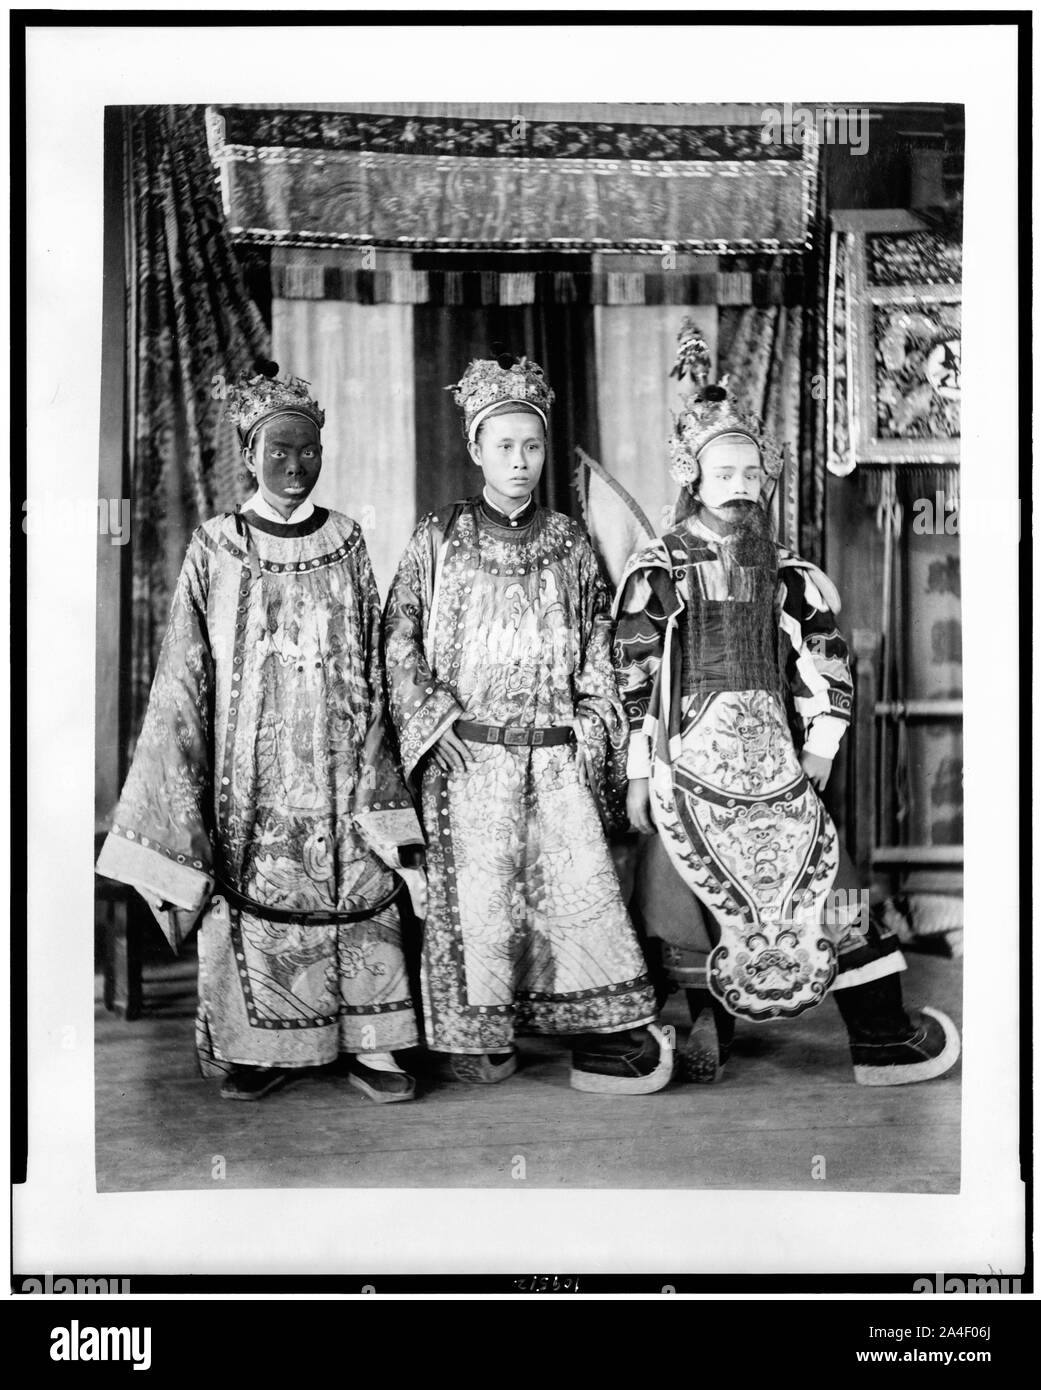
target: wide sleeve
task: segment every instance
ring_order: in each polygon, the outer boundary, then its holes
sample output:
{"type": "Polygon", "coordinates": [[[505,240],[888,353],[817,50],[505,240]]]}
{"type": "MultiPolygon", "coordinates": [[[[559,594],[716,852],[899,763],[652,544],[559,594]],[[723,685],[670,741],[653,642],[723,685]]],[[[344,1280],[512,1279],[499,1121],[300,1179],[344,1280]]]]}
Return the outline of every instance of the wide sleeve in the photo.
{"type": "Polygon", "coordinates": [[[411,778],[421,758],[464,712],[449,689],[437,680],[432,669],[432,613],[438,552],[443,535],[431,515],[419,523],[402,557],[389,592],[383,615],[383,628],[390,713],[398,739],[405,776],[411,778]]]}
{"type": "Polygon", "coordinates": [[[795,722],[795,734],[805,750],[829,759],[834,758],[851,719],[853,694],[848,648],[822,590],[831,587],[829,581],[815,582],[813,570],[800,564],[782,567],[779,594],[780,659],[788,685],[795,722]]]}
{"type": "Polygon", "coordinates": [[[364,666],[368,697],[368,717],[361,757],[353,820],[366,844],[385,864],[406,880],[417,917],[424,917],[426,904],[425,878],[415,851],[424,845],[423,832],[403,775],[388,717],[385,689],[384,642],[378,591],[364,539],[359,538],[353,553],[354,578],[359,605],[359,626],[364,642],[364,666]]]}
{"type": "Polygon", "coordinates": [[[628,741],[628,726],[618,691],[611,650],[610,599],[590,546],[583,540],[575,546],[578,575],[579,607],[581,627],[578,660],[574,676],[575,712],[580,724],[579,732],[592,766],[593,776],[608,822],[623,824],[626,781],[625,761],[628,741]]]}
{"type": "Polygon", "coordinates": [[[653,733],[652,703],[663,659],[669,617],[676,606],[675,590],[669,573],[661,564],[657,548],[633,556],[620,583],[614,606],[613,658],[620,696],[629,728],[627,775],[630,780],[650,777],[653,733]]]}
{"type": "Polygon", "coordinates": [[[178,950],[209,900],[213,887],[212,814],[212,741],[214,669],[206,619],[209,553],[198,531],[192,539],[174,593],[169,620],[132,764],[97,864],[98,873],[135,887],[146,898],[173,949],[178,950]]]}

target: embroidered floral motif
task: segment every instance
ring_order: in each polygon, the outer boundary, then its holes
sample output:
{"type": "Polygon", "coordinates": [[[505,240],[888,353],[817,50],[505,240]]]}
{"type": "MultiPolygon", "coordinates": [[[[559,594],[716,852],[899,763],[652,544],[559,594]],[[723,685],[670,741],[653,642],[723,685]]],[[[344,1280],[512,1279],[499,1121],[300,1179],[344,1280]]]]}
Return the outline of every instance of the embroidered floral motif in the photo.
{"type": "Polygon", "coordinates": [[[651,125],[539,121],[516,118],[419,117],[341,112],[287,111],[222,107],[226,144],[441,156],[455,156],[683,160],[800,160],[804,152],[800,145],[763,141],[758,125],[651,125]]]}

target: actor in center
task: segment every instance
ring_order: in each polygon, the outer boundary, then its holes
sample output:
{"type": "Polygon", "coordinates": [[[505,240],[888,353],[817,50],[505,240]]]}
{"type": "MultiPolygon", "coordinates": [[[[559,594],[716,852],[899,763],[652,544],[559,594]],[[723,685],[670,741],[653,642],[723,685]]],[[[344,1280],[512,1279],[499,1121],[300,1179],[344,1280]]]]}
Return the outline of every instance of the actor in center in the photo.
{"type": "Polygon", "coordinates": [[[574,520],[536,504],[533,495],[546,459],[548,413],[553,397],[541,368],[526,359],[474,360],[454,389],[471,459],[483,475],[483,491],[421,519],[399,565],[383,616],[390,703],[406,774],[417,782],[428,846],[429,902],[422,957],[422,986],[428,1044],[450,1056],[455,1077],[470,1082],[500,1082],[516,1071],[515,1034],[565,1035],[572,1052],[571,1086],[589,1092],[637,1094],[661,1090],[672,1076],[672,1047],[656,1019],[655,995],[620,892],[601,818],[612,789],[624,789],[627,730],[611,662],[609,600],[587,540],[574,520]]]}

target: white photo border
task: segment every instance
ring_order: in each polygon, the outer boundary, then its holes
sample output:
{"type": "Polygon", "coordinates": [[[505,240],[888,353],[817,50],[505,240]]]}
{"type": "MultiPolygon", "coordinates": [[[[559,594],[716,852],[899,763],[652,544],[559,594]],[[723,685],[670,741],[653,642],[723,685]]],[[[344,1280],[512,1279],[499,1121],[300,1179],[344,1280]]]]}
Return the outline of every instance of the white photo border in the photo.
{"type": "Polygon", "coordinates": [[[93,946],[94,610],[95,536],[28,537],[29,1168],[13,1202],[13,1269],[137,1274],[258,1275],[514,1273],[543,1269],[611,1273],[653,1270],[713,1274],[974,1271],[1019,1275],[1025,1258],[1023,1192],[1019,1176],[1019,757],[1016,743],[1018,539],[1017,29],[998,24],[910,26],[729,26],[546,23],[412,27],[269,27],[251,9],[246,27],[166,27],[160,10],[149,28],[42,26],[28,32],[28,494],[93,490],[98,461],[102,242],[102,118],[104,105],[141,103],[424,100],[523,101],[725,101],[762,97],[964,103],[966,112],[962,503],[965,742],[965,994],[962,1189],[958,1196],[692,1191],[298,1190],[97,1194],[94,1175],[93,946]],[[83,1045],[64,1048],[61,1030],[72,1027],[83,1045]]]}

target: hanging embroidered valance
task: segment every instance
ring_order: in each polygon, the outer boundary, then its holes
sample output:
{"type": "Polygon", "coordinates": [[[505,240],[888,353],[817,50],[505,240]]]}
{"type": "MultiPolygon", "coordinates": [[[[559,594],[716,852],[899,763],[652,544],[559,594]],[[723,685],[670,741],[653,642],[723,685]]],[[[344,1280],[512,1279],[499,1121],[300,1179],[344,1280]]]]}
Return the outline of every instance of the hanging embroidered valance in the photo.
{"type": "Polygon", "coordinates": [[[220,171],[231,234],[241,241],[303,246],[382,246],[416,250],[483,249],[659,251],[665,244],[680,252],[770,251],[784,254],[806,250],[817,166],[816,146],[767,140],[759,108],[749,108],[744,123],[664,126],[590,122],[552,122],[505,115],[501,119],[380,115],[349,112],[214,106],[210,111],[211,149],[220,171]]]}

